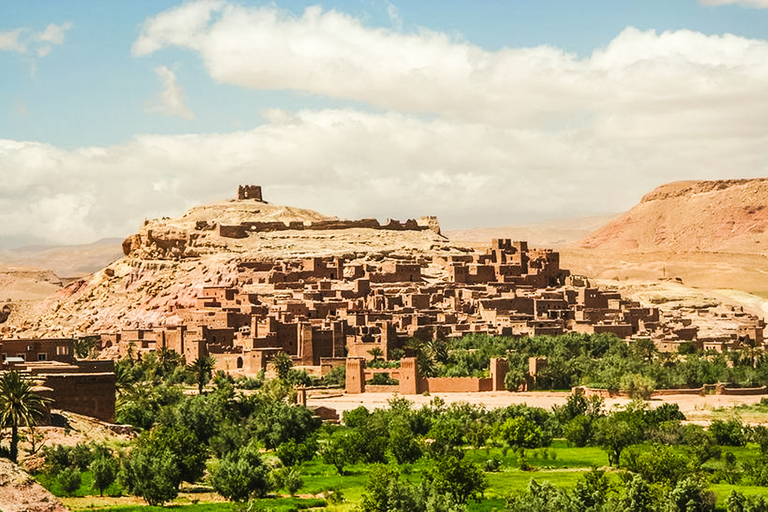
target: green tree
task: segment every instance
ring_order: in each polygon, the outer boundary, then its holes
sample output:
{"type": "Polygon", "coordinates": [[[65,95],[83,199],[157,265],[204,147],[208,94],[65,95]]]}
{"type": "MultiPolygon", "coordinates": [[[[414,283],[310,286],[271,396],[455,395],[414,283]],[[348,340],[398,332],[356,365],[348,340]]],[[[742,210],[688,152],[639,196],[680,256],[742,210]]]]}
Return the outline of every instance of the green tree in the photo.
{"type": "Polygon", "coordinates": [[[191,483],[196,482],[203,476],[208,455],[208,447],[204,444],[187,428],[183,426],[168,427],[162,426],[157,426],[147,433],[142,434],[137,443],[141,448],[153,453],[169,452],[173,454],[173,458],[177,466],[179,479],[191,483]]]}
{"type": "Polygon", "coordinates": [[[103,496],[103,492],[110,487],[116,479],[119,469],[117,460],[112,457],[106,456],[101,456],[94,459],[89,466],[92,476],[92,481],[91,488],[99,492],[100,496],[103,496]]]}
{"type": "Polygon", "coordinates": [[[57,479],[62,489],[66,495],[71,496],[75,494],[79,488],[82,482],[81,473],[78,469],[68,467],[59,472],[57,479]]]}
{"type": "Polygon", "coordinates": [[[613,487],[610,482],[604,471],[593,467],[591,471],[587,472],[577,483],[574,490],[574,496],[586,510],[600,510],[609,497],[609,493],[613,492],[613,487]]]}
{"type": "Polygon", "coordinates": [[[534,448],[541,447],[544,442],[544,434],[541,428],[534,422],[522,416],[507,419],[499,428],[499,432],[500,436],[509,446],[517,448],[534,448]]]}
{"type": "Polygon", "coordinates": [[[271,364],[280,380],[287,381],[290,375],[293,365],[292,359],[287,353],[280,351],[275,355],[271,361],[271,364]]]}
{"type": "Polygon", "coordinates": [[[670,512],[710,512],[714,510],[715,504],[715,496],[713,492],[707,490],[706,485],[702,482],[694,478],[690,477],[679,482],[669,493],[667,497],[670,512]]]}
{"type": "Polygon", "coordinates": [[[422,456],[422,449],[411,428],[408,418],[403,415],[397,415],[389,421],[389,435],[388,450],[399,464],[413,463],[422,456]]]}
{"type": "Polygon", "coordinates": [[[557,487],[546,481],[540,484],[535,479],[531,479],[526,490],[522,493],[514,494],[508,497],[506,511],[509,512],[529,512],[533,511],[542,512],[580,512],[584,510],[577,503],[566,489],[557,487]]]}
{"type": "Polygon", "coordinates": [[[626,447],[641,442],[643,438],[642,410],[631,409],[633,404],[629,404],[626,409],[615,411],[611,414],[596,421],[596,440],[608,454],[610,464],[615,466],[619,464],[621,453],[626,447]]]}
{"type": "Polygon", "coordinates": [[[19,428],[24,425],[31,429],[46,413],[46,407],[50,400],[35,393],[30,383],[24,379],[18,371],[13,370],[6,373],[0,377],[0,424],[5,427],[11,426],[10,457],[14,463],[18,460],[19,428]]]}
{"type": "Polygon", "coordinates": [[[196,359],[188,368],[193,375],[198,386],[198,393],[202,395],[204,386],[208,384],[212,377],[215,364],[215,359],[210,356],[204,356],[196,359]]]}
{"type": "Polygon", "coordinates": [[[358,458],[357,450],[353,447],[350,433],[337,431],[331,434],[324,442],[320,451],[323,461],[334,466],[339,474],[343,476],[346,473],[344,468],[356,462],[358,458]]]}
{"type": "Polygon", "coordinates": [[[253,496],[262,497],[269,491],[269,473],[260,456],[257,442],[251,441],[248,445],[235,452],[228,453],[219,461],[212,464],[210,470],[209,481],[214,490],[226,498],[236,502],[244,501],[253,496]]]}
{"type": "Polygon", "coordinates": [[[617,505],[614,509],[626,512],[653,512],[658,510],[649,484],[639,475],[634,475],[626,484],[623,492],[617,501],[617,505]]]}
{"type": "Polygon", "coordinates": [[[450,455],[439,460],[430,474],[436,490],[440,493],[450,495],[457,504],[465,504],[469,499],[479,500],[488,486],[488,480],[480,467],[466,458],[459,458],[455,455],[450,455]]]}
{"type": "Polygon", "coordinates": [[[129,457],[124,460],[119,476],[121,484],[129,493],[142,498],[151,506],[158,506],[175,498],[178,494],[178,489],[181,479],[179,465],[176,455],[168,449],[159,452],[140,446],[133,449],[129,457]]]}

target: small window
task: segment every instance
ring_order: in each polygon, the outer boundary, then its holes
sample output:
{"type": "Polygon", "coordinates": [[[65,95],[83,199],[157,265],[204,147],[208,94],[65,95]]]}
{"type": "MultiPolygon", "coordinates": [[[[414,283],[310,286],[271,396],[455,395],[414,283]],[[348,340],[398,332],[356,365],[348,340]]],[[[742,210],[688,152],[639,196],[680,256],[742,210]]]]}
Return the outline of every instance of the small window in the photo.
{"type": "Polygon", "coordinates": [[[38,355],[37,357],[38,361],[46,361],[47,359],[47,354],[45,353],[38,353],[38,355]]]}

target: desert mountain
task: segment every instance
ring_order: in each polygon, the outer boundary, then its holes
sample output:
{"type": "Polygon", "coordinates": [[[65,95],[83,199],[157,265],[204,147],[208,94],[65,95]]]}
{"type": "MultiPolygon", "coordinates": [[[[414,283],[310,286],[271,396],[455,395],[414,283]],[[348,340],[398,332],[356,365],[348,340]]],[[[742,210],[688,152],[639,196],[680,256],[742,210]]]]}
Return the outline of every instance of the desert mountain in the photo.
{"type": "Polygon", "coordinates": [[[435,217],[424,217],[418,220],[378,222],[374,219],[348,221],[326,216],[314,211],[263,202],[259,190],[258,199],[242,198],[193,208],[180,218],[147,220],[137,233],[127,238],[122,245],[124,255],[104,268],[63,288],[38,304],[27,304],[14,310],[3,327],[12,336],[67,336],[143,326],[171,325],[178,320],[176,309],[194,306],[204,286],[241,286],[248,291],[259,292],[258,286],[238,281],[240,265],[273,260],[299,260],[312,257],[338,256],[350,263],[378,264],[387,259],[430,262],[433,254],[459,254],[467,250],[453,245],[439,233],[439,226],[435,217]]]}
{"type": "Polygon", "coordinates": [[[661,186],[644,196],[638,205],[591,234],[579,243],[579,247],[615,251],[639,251],[763,253],[768,247],[768,179],[742,179],[738,180],[694,181],[675,182],[661,186]]]}
{"type": "Polygon", "coordinates": [[[123,255],[120,247],[121,239],[107,238],[88,244],[61,246],[30,246],[0,251],[0,263],[12,267],[22,267],[44,269],[64,278],[81,277],[101,269],[123,255]]]}
{"type": "Polygon", "coordinates": [[[567,219],[558,219],[523,225],[509,225],[494,227],[482,227],[467,229],[446,231],[445,235],[453,241],[481,243],[487,245],[490,240],[504,238],[515,240],[524,240],[534,247],[545,247],[559,249],[581,240],[616,217],[616,215],[602,215],[598,216],[582,217],[567,219]]]}

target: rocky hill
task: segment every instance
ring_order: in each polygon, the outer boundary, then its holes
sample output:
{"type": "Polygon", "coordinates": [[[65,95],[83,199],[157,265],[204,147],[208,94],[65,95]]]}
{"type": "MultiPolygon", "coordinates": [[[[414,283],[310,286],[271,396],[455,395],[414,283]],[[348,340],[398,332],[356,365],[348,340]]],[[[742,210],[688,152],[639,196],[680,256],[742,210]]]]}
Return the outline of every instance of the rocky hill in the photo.
{"type": "Polygon", "coordinates": [[[742,179],[740,180],[692,181],[676,182],[664,185],[644,196],[638,205],[591,234],[576,245],[583,248],[618,251],[652,252],[650,251],[762,253],[768,249],[768,179],[742,179]]]}
{"type": "MultiPolygon", "coordinates": [[[[0,326],[8,336],[68,336],[137,327],[171,325],[177,321],[175,310],[194,305],[204,286],[244,284],[238,282],[238,265],[243,262],[278,260],[296,260],[316,256],[339,256],[351,263],[379,263],[386,259],[430,261],[433,254],[459,254],[467,250],[453,245],[439,233],[439,226],[433,216],[404,222],[389,221],[382,224],[374,219],[348,221],[326,216],[311,210],[275,205],[255,199],[226,201],[194,208],[179,218],[150,220],[122,243],[124,255],[101,270],[70,284],[39,303],[14,304],[9,319],[0,326]]],[[[251,291],[258,292],[258,284],[251,291]]]]}

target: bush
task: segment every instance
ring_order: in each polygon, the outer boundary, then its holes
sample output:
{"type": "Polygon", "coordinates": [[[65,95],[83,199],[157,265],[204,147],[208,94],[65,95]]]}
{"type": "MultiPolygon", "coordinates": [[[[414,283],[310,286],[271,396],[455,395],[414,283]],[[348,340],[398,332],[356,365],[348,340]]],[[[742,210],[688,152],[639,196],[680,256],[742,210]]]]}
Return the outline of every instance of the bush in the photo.
{"type": "Polygon", "coordinates": [[[485,460],[483,466],[483,470],[486,472],[493,472],[498,471],[501,465],[501,460],[497,457],[492,457],[492,458],[485,460]]]}
{"type": "Polygon", "coordinates": [[[622,377],[620,383],[621,389],[626,390],[632,399],[636,399],[649,400],[655,390],[656,383],[652,378],[644,376],[640,374],[627,374],[622,377]]]}
{"type": "Polygon", "coordinates": [[[715,494],[707,490],[705,485],[696,479],[689,477],[679,482],[668,494],[668,503],[670,512],[709,512],[714,510],[715,502],[715,494]]]}
{"type": "Polygon", "coordinates": [[[82,482],[81,473],[77,468],[64,468],[58,473],[57,479],[63,491],[66,495],[71,496],[75,494],[79,488],[82,482]]]}
{"type": "Polygon", "coordinates": [[[175,498],[178,494],[178,488],[181,481],[181,473],[177,458],[169,449],[158,452],[144,447],[136,447],[131,453],[130,457],[124,461],[119,477],[122,485],[129,493],[142,498],[151,506],[158,506],[175,498]]]}
{"type": "Polygon", "coordinates": [[[746,436],[744,427],[740,420],[732,419],[727,421],[717,420],[712,421],[709,428],[710,433],[713,435],[718,444],[725,446],[744,446],[746,443],[746,436]]]}
{"type": "Polygon", "coordinates": [[[268,471],[260,456],[257,443],[253,441],[246,446],[237,451],[226,454],[223,459],[213,464],[210,469],[209,481],[214,490],[226,498],[238,502],[244,501],[253,496],[261,497],[265,495],[269,489],[268,471]]]}
{"type": "Polygon", "coordinates": [[[115,480],[118,473],[118,464],[115,458],[109,457],[100,457],[93,460],[89,467],[93,477],[91,486],[92,490],[98,491],[100,495],[103,495],[104,490],[108,489],[115,480]]]}
{"type": "Polygon", "coordinates": [[[399,380],[391,378],[389,373],[375,373],[373,378],[366,381],[366,384],[375,385],[395,385],[399,384],[399,380]]]}

